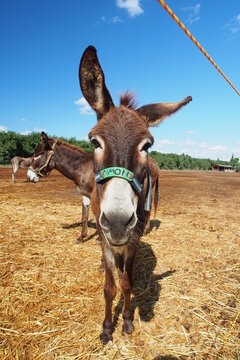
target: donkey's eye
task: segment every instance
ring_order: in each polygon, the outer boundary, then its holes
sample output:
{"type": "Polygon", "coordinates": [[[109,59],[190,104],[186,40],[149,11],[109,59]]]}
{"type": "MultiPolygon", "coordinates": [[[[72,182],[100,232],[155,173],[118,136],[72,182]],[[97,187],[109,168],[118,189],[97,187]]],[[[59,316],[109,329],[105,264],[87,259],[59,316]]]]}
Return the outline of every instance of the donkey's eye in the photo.
{"type": "Polygon", "coordinates": [[[147,152],[148,150],[152,145],[153,144],[149,141],[147,141],[142,147],[140,151],[144,151],[147,152]]]}
{"type": "Polygon", "coordinates": [[[96,138],[91,138],[91,143],[93,144],[95,149],[100,148],[101,148],[101,146],[99,142],[96,138]]]}

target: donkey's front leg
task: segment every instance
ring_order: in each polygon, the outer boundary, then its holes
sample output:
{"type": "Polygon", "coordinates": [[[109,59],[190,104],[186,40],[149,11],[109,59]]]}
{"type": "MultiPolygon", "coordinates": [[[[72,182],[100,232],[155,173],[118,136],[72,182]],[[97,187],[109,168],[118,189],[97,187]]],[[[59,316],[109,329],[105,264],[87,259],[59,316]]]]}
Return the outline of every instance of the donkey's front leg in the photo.
{"type": "Polygon", "coordinates": [[[103,330],[100,336],[101,341],[105,344],[109,341],[113,340],[112,339],[113,326],[112,317],[112,304],[117,292],[117,288],[115,283],[114,274],[114,257],[111,250],[105,246],[104,247],[104,251],[103,256],[104,254],[105,274],[105,285],[104,289],[105,303],[105,316],[103,324],[103,330]]]}
{"type": "Polygon", "coordinates": [[[84,196],[82,196],[82,230],[81,234],[78,238],[76,242],[76,243],[80,243],[84,241],[82,240],[87,236],[88,228],[87,224],[89,211],[90,201],[90,200],[88,197],[84,196]]]}
{"type": "Polygon", "coordinates": [[[128,257],[125,261],[124,271],[120,281],[121,288],[124,295],[123,319],[124,321],[122,329],[124,334],[125,332],[128,334],[132,333],[133,329],[134,329],[133,324],[133,315],[131,311],[130,303],[131,299],[131,290],[133,283],[132,275],[134,259],[135,258],[135,254],[131,255],[133,256],[128,257]]]}

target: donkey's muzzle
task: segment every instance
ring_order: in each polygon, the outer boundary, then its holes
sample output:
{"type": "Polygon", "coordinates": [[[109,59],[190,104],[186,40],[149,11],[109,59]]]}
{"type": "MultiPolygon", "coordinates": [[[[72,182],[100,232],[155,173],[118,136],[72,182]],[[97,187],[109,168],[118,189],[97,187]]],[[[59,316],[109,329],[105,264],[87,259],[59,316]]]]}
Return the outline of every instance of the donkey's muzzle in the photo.
{"type": "Polygon", "coordinates": [[[28,181],[33,182],[35,183],[39,181],[39,178],[35,172],[35,170],[34,172],[30,166],[28,169],[27,175],[28,177],[28,181]]]}
{"type": "Polygon", "coordinates": [[[99,218],[99,222],[106,236],[110,243],[114,246],[119,246],[123,245],[128,242],[129,237],[131,233],[131,231],[135,226],[137,222],[137,217],[134,211],[130,217],[127,212],[122,214],[116,213],[112,213],[107,216],[103,211],[99,218]]]}

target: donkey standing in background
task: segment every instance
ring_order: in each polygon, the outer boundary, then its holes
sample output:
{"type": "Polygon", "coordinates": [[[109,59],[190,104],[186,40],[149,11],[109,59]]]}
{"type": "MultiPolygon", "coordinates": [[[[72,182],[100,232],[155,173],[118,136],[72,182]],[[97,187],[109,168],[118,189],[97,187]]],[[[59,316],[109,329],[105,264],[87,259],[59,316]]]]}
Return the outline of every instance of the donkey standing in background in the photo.
{"type": "MultiPolygon", "coordinates": [[[[12,181],[14,184],[15,180],[15,175],[19,168],[29,168],[33,161],[33,156],[31,157],[25,158],[17,156],[16,156],[11,159],[12,173],[12,181]]],[[[30,180],[28,176],[27,179],[28,182],[30,180]]]]}
{"type": "Polygon", "coordinates": [[[33,180],[40,176],[47,176],[54,168],[63,175],[74,182],[82,197],[82,231],[80,236],[77,240],[77,243],[82,242],[87,235],[87,225],[91,195],[95,184],[93,166],[92,154],[86,153],[78,147],[57,139],[49,138],[46,133],[42,132],[40,137],[41,142],[38,146],[34,153],[34,159],[28,170],[28,176],[32,178],[33,180]]]}
{"type": "Polygon", "coordinates": [[[153,143],[153,138],[148,129],[151,126],[156,126],[168,116],[174,113],[192,100],[190,96],[179,102],[152,104],[136,108],[133,96],[128,94],[120,98],[120,106],[116,108],[105,84],[105,78],[94,47],[90,46],[85,51],[80,62],[79,73],[80,86],[84,97],[97,114],[98,124],[89,132],[89,138],[95,148],[93,156],[96,185],[92,195],[92,207],[96,220],[103,251],[105,274],[104,294],[105,298],[105,316],[103,324],[103,330],[100,337],[104,344],[112,339],[113,326],[112,315],[112,304],[117,292],[114,276],[114,270],[115,262],[118,269],[121,289],[124,295],[123,318],[123,332],[129,333],[133,332],[133,316],[130,309],[131,288],[133,283],[133,265],[139,241],[143,233],[146,222],[146,213],[145,208],[147,195],[149,166],[148,149],[153,143]]]}

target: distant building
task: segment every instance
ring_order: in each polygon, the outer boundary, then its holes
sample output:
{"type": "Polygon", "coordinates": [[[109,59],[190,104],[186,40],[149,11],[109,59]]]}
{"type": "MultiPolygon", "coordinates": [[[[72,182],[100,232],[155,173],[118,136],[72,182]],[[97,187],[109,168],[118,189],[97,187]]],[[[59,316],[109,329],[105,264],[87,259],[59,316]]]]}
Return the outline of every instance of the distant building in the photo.
{"type": "Polygon", "coordinates": [[[213,163],[211,164],[212,170],[213,171],[234,171],[234,168],[232,166],[228,165],[220,164],[213,163]]]}

